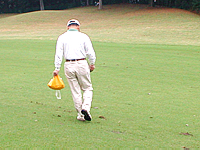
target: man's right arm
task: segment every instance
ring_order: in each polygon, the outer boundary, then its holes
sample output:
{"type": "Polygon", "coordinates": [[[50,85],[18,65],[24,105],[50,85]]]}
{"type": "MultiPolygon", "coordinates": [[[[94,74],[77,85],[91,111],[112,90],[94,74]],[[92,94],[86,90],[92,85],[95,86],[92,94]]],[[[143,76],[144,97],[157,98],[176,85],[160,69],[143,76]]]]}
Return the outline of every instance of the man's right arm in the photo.
{"type": "Polygon", "coordinates": [[[56,47],[55,58],[54,65],[55,63],[55,69],[53,73],[55,77],[56,74],[57,76],[60,70],[61,65],[63,57],[63,52],[64,50],[62,40],[60,36],[57,41],[56,47]]]}

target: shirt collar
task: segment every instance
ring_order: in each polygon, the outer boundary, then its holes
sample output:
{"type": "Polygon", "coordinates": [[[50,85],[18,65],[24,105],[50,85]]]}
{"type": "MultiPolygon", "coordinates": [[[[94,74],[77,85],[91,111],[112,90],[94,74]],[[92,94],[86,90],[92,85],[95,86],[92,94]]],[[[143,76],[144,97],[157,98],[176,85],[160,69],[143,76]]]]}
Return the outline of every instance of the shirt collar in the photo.
{"type": "Polygon", "coordinates": [[[70,29],[67,31],[79,31],[76,29],[70,29]]]}

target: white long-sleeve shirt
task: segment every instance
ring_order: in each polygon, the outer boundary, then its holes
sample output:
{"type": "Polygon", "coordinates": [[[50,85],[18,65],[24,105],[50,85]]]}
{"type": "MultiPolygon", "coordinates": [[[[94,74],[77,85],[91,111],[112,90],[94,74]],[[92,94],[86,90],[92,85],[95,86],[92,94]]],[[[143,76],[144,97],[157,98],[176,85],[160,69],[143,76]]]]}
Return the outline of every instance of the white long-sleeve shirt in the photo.
{"type": "Polygon", "coordinates": [[[69,29],[68,31],[59,36],[57,42],[56,46],[55,61],[54,63],[57,70],[60,70],[61,65],[63,57],[66,61],[66,59],[70,60],[71,59],[77,59],[88,58],[89,63],[91,64],[95,64],[96,57],[95,52],[92,45],[90,38],[85,34],[75,29],[69,29]]]}

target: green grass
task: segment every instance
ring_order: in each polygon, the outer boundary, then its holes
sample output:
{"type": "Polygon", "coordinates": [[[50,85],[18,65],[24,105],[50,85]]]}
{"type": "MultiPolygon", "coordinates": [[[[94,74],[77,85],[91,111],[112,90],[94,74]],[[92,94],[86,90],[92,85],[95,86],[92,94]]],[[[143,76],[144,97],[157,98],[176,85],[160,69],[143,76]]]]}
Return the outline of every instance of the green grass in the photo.
{"type": "Polygon", "coordinates": [[[2,58],[1,60],[1,68],[2,72],[1,79],[1,123],[1,148],[8,148],[15,147],[32,148],[34,147],[47,148],[53,147],[58,148],[70,147],[83,148],[111,147],[120,148],[127,147],[131,148],[138,147],[163,147],[180,148],[183,146],[194,148],[199,146],[199,98],[199,73],[198,69],[199,59],[199,52],[198,47],[192,46],[144,45],[118,44],[94,42],[98,60],[96,65],[96,69],[92,74],[94,90],[94,96],[92,112],[93,118],[92,122],[88,123],[79,122],[75,118],[77,113],[74,109],[70,91],[62,70],[61,74],[66,84],[66,88],[62,90],[62,99],[58,101],[55,97],[55,92],[47,87],[47,83],[52,76],[53,64],[53,59],[55,42],[51,41],[29,40],[1,40],[0,50],[2,58]],[[193,134],[193,136],[180,135],[181,132],[193,134]],[[107,120],[98,118],[103,115],[107,120]]]}
{"type": "Polygon", "coordinates": [[[127,21],[131,17],[136,18],[142,15],[141,9],[146,9],[145,5],[135,7],[119,8],[117,4],[113,6],[106,6],[103,11],[96,10],[96,7],[87,7],[74,9],[63,11],[54,11],[36,12],[0,17],[0,57],[1,70],[0,91],[0,134],[0,148],[39,148],[43,149],[54,148],[164,148],[199,148],[200,135],[199,92],[199,63],[200,57],[199,40],[195,38],[199,35],[199,26],[195,24],[199,21],[199,16],[181,10],[173,9],[162,10],[154,9],[147,9],[146,15],[150,11],[153,15],[143,16],[135,23],[142,25],[135,29],[129,25],[127,30],[118,24],[117,19],[123,16],[122,20],[127,21]],[[97,55],[96,69],[92,74],[92,78],[94,90],[94,95],[91,112],[93,117],[92,122],[81,122],[76,120],[76,112],[74,108],[69,86],[62,70],[60,74],[67,86],[61,91],[62,96],[62,100],[57,100],[55,96],[55,91],[48,88],[47,84],[52,76],[55,50],[56,38],[60,33],[64,31],[62,27],[63,19],[71,14],[77,17],[89,15],[91,17],[83,19],[82,30],[90,35],[97,55]],[[107,17],[107,21],[113,25],[112,20],[118,25],[117,29],[106,26],[103,28],[104,17],[107,17]],[[130,37],[126,41],[126,36],[121,33],[128,33],[128,30],[133,31],[136,34],[128,35],[137,37],[137,39],[130,37]],[[156,14],[161,21],[158,25],[149,18],[156,14]],[[173,22],[174,28],[169,29],[168,22],[173,22]],[[52,21],[48,19],[49,15],[56,18],[52,21]],[[175,32],[179,32],[179,36],[172,36],[175,32]],[[163,32],[157,29],[161,24],[163,32]],[[99,13],[99,18],[95,19],[96,13],[99,13]],[[179,133],[188,133],[193,135],[183,135],[179,133]],[[98,118],[103,115],[106,119],[98,118]],[[111,32],[108,37],[107,31],[111,32]],[[43,23],[47,30],[44,30],[43,23]],[[173,19],[178,17],[178,21],[173,19]],[[88,23],[93,19],[93,23],[88,23]],[[38,24],[32,25],[33,22],[38,24]],[[151,26],[151,30],[147,29],[151,26]],[[191,27],[189,31],[187,27],[191,27]],[[152,32],[156,34],[151,35],[152,32]]]}

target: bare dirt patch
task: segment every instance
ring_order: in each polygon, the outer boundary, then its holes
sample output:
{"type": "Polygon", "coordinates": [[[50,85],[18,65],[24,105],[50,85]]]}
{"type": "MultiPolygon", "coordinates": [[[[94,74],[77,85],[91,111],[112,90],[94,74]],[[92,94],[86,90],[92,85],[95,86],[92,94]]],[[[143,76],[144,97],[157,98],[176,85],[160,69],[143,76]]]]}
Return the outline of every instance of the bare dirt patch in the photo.
{"type": "Polygon", "coordinates": [[[3,18],[10,17],[18,14],[0,14],[0,19],[3,18]]]}

